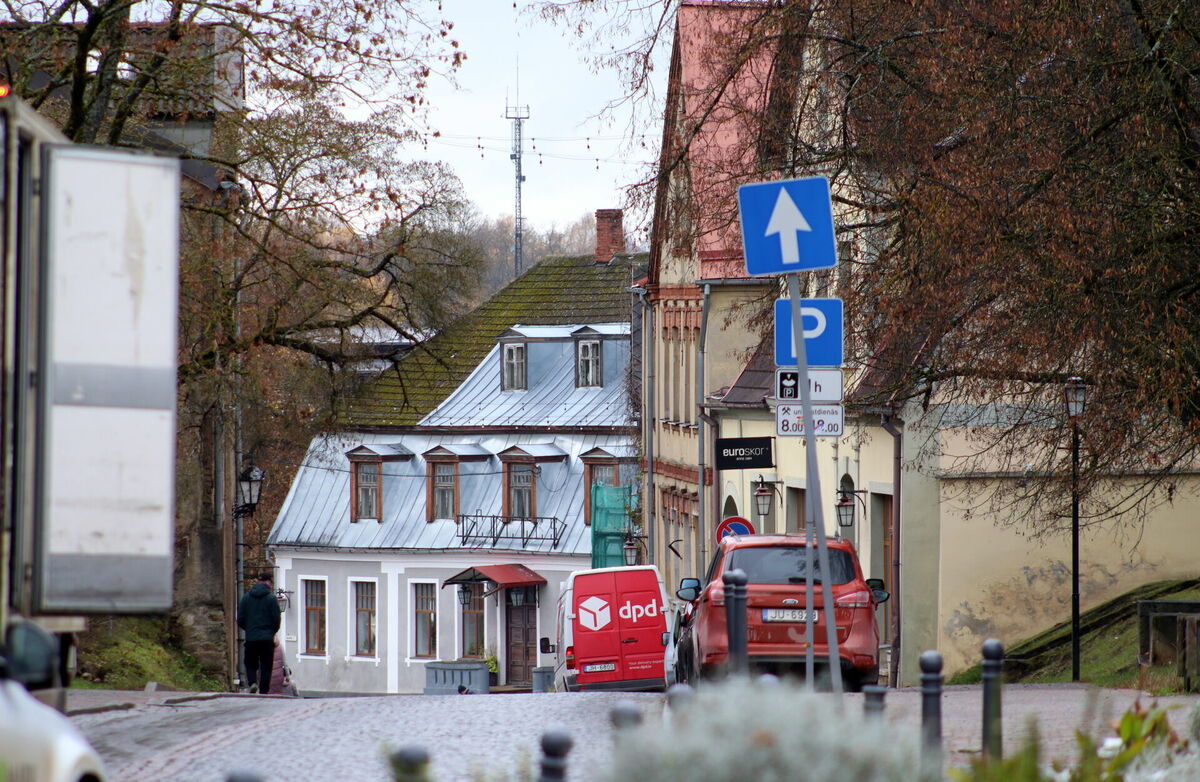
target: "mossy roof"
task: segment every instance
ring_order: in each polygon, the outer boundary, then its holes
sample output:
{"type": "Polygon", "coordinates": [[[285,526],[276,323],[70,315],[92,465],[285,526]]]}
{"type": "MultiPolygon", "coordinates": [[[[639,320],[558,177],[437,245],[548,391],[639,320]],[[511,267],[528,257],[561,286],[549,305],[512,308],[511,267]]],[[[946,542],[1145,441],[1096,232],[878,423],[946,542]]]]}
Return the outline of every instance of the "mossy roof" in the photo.
{"type": "Polygon", "coordinates": [[[396,368],[363,386],[340,407],[336,422],[343,428],[413,426],[448,397],[487,355],[499,335],[516,324],[545,325],[630,322],[632,296],[627,290],[635,274],[645,268],[646,254],[618,254],[609,264],[597,264],[592,255],[547,257],[473,310],[402,359],[396,368]]]}

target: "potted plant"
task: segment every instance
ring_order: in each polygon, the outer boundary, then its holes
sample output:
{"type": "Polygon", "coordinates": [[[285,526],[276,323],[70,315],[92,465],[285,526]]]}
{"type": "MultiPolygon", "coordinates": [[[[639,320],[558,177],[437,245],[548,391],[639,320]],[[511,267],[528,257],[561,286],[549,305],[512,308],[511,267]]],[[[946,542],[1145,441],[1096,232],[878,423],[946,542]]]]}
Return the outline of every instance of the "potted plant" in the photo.
{"type": "Polygon", "coordinates": [[[498,683],[498,677],[499,671],[498,658],[494,649],[489,649],[485,659],[488,667],[489,675],[489,686],[496,686],[498,683]]]}

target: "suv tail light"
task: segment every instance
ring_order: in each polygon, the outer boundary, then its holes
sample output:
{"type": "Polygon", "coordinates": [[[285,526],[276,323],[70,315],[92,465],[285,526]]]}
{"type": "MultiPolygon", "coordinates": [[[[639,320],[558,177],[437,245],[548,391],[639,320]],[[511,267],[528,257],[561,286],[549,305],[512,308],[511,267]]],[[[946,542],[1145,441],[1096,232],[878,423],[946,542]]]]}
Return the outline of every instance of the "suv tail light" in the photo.
{"type": "Polygon", "coordinates": [[[860,590],[837,597],[834,602],[836,607],[851,609],[870,608],[872,604],[873,594],[868,590],[860,590]]]}
{"type": "Polygon", "coordinates": [[[572,669],[576,668],[576,659],[573,645],[565,647],[565,661],[567,669],[572,669]]]}

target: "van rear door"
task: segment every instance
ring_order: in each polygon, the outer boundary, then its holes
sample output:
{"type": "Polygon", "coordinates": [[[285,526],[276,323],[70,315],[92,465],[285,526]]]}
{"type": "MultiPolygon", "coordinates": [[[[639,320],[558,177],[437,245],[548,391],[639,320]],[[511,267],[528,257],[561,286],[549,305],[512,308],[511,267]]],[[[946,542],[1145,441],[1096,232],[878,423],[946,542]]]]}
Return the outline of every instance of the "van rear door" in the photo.
{"type": "Polygon", "coordinates": [[[576,574],[574,581],[574,606],[575,620],[574,645],[579,673],[578,680],[581,687],[635,680],[662,679],[665,652],[662,639],[666,626],[662,588],[655,568],[635,568],[576,574]]]}

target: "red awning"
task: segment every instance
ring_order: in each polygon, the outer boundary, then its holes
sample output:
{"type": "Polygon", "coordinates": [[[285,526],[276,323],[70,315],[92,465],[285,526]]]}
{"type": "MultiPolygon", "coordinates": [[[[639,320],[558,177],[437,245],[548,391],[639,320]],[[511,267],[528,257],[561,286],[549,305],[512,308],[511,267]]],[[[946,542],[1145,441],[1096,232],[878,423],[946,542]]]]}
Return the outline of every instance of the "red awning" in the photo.
{"type": "Polygon", "coordinates": [[[479,566],[467,569],[445,580],[443,585],[469,583],[488,581],[494,582],[499,587],[507,588],[538,585],[547,583],[546,579],[524,565],[515,563],[509,564],[479,566]]]}

